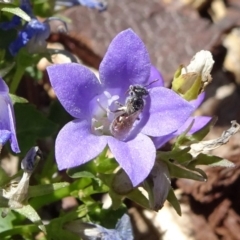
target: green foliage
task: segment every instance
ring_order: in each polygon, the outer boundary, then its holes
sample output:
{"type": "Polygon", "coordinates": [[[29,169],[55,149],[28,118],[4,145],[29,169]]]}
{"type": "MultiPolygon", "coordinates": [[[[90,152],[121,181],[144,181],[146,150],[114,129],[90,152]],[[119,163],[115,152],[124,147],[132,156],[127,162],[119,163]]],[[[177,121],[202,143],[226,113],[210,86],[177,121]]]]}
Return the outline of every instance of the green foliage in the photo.
{"type": "Polygon", "coordinates": [[[30,16],[23,11],[23,10],[18,7],[16,7],[8,5],[6,8],[6,6],[2,7],[4,6],[1,7],[1,11],[11,13],[17,16],[18,16],[24,20],[28,22],[31,20],[30,16]]]}
{"type": "Polygon", "coordinates": [[[33,146],[36,145],[36,141],[39,139],[45,138],[52,135],[52,134],[56,133],[57,129],[57,125],[51,121],[46,118],[41,112],[37,111],[35,107],[33,105],[29,104],[22,104],[16,103],[14,106],[15,114],[17,122],[17,134],[19,141],[20,148],[23,155],[33,146]]]}

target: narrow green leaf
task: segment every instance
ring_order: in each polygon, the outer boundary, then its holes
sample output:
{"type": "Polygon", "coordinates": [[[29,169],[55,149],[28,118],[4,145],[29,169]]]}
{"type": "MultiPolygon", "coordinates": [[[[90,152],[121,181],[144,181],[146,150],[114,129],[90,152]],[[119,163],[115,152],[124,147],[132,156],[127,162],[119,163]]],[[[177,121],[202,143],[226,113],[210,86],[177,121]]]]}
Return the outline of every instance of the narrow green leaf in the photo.
{"type": "Polygon", "coordinates": [[[24,20],[28,22],[31,20],[31,17],[21,9],[18,7],[13,7],[7,6],[9,7],[5,7],[1,8],[1,11],[6,12],[8,12],[18,16],[24,20]]]}
{"type": "MultiPolygon", "coordinates": [[[[14,219],[15,221],[16,217],[12,212],[9,212],[7,216],[3,219],[1,219],[0,228],[0,233],[13,228],[13,223],[12,223],[14,219]]],[[[1,208],[0,212],[2,210],[1,208]]]]}
{"type": "Polygon", "coordinates": [[[96,176],[90,172],[86,171],[78,171],[74,172],[76,171],[72,169],[69,169],[67,172],[68,175],[72,178],[79,178],[83,177],[90,178],[96,178],[96,176]]]}
{"type": "Polygon", "coordinates": [[[0,167],[0,186],[4,186],[2,185],[6,184],[6,181],[7,183],[9,179],[10,179],[6,172],[5,172],[1,166],[0,167]]]}
{"type": "Polygon", "coordinates": [[[39,229],[45,233],[46,233],[46,229],[42,222],[42,221],[40,217],[33,207],[31,207],[30,205],[27,205],[23,206],[23,207],[19,209],[15,209],[13,210],[24,216],[32,222],[36,224],[37,226],[38,224],[39,229]]]}
{"type": "Polygon", "coordinates": [[[181,207],[179,202],[176,196],[175,195],[175,194],[172,188],[170,188],[167,199],[171,204],[179,216],[181,216],[182,212],[181,214],[181,207]]]}
{"type": "Polygon", "coordinates": [[[185,178],[200,181],[206,181],[206,179],[202,176],[191,171],[187,170],[187,169],[182,167],[169,162],[170,161],[165,161],[165,162],[168,166],[171,177],[180,178],[185,178]]]}
{"type": "Polygon", "coordinates": [[[9,200],[1,196],[0,197],[0,208],[8,208],[9,207],[9,203],[8,205],[9,201],[9,200]]]}
{"type": "Polygon", "coordinates": [[[15,62],[12,62],[12,63],[3,68],[0,69],[0,76],[3,78],[10,72],[15,65],[15,62]]]}
{"type": "Polygon", "coordinates": [[[70,185],[68,182],[58,182],[60,183],[49,184],[43,185],[29,186],[28,198],[34,197],[43,196],[47,194],[53,193],[56,190],[66,187],[70,185]]]}
{"type": "Polygon", "coordinates": [[[9,94],[11,99],[13,103],[13,104],[18,103],[27,103],[28,101],[28,100],[22,97],[20,97],[14,94],[9,94]]]}
{"type": "Polygon", "coordinates": [[[222,159],[219,161],[211,164],[208,166],[217,167],[235,167],[235,164],[232,162],[226,159],[222,159]]]}
{"type": "Polygon", "coordinates": [[[126,197],[133,201],[134,202],[145,208],[150,209],[149,202],[149,201],[142,193],[137,187],[136,189],[135,189],[131,192],[126,195],[126,197]]]}

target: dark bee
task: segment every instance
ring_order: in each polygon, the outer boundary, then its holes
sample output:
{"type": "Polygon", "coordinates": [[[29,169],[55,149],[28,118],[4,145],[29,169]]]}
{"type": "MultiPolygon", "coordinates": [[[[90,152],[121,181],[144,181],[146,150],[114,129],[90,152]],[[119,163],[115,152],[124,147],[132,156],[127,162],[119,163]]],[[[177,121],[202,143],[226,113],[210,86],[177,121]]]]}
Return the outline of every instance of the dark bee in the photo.
{"type": "Polygon", "coordinates": [[[125,139],[133,126],[134,122],[137,120],[139,120],[139,116],[143,109],[145,105],[145,101],[144,98],[148,96],[149,92],[145,86],[137,85],[130,85],[130,86],[127,92],[128,92],[129,96],[126,100],[126,101],[125,105],[120,105],[120,107],[114,112],[120,112],[121,114],[116,117],[113,121],[110,127],[110,130],[113,136],[118,139],[123,140],[125,139]]]}

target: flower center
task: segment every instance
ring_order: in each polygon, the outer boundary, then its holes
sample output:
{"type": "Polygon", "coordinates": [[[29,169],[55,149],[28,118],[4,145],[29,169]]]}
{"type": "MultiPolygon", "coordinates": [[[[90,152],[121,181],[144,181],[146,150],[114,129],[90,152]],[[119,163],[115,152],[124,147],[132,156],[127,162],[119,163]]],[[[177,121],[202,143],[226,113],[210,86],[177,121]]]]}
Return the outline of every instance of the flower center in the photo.
{"type": "Polygon", "coordinates": [[[102,95],[98,96],[92,100],[91,106],[92,114],[91,113],[92,119],[91,118],[92,126],[92,132],[96,135],[111,135],[110,129],[110,125],[111,123],[114,119],[116,115],[117,114],[113,111],[118,108],[117,102],[118,102],[119,97],[118,95],[114,95],[112,96],[109,92],[105,91],[102,95]]]}

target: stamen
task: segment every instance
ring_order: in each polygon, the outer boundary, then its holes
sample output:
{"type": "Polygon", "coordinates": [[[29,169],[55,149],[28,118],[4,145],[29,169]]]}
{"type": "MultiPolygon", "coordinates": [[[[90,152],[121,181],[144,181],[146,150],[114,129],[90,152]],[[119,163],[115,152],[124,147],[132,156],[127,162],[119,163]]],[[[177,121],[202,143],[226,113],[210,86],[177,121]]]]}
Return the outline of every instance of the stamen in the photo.
{"type": "Polygon", "coordinates": [[[99,99],[97,99],[97,102],[100,108],[107,114],[111,111],[107,108],[107,109],[102,106],[99,99]]]}

